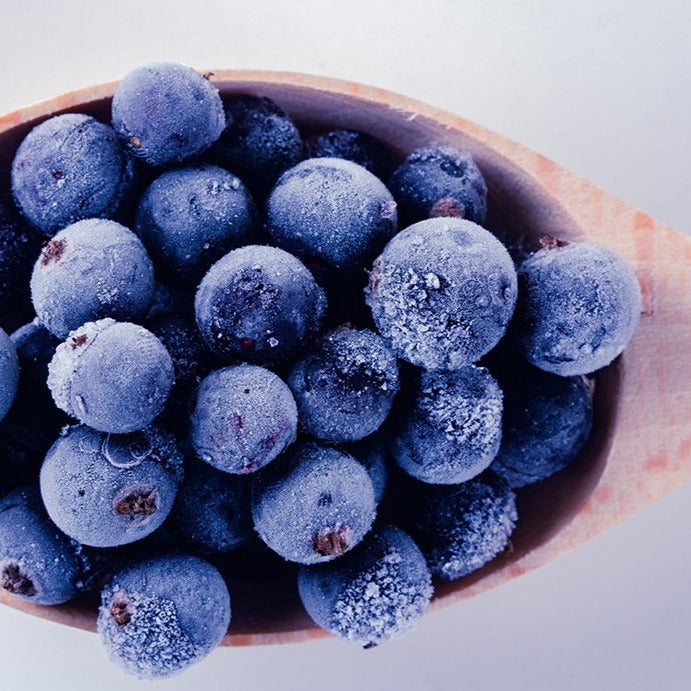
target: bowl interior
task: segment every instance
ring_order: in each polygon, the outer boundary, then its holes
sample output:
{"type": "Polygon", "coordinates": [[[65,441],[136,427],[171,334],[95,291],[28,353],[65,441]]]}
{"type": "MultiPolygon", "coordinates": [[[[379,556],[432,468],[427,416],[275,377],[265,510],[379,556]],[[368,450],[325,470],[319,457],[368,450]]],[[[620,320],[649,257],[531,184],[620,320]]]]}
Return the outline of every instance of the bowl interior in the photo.
{"type": "MultiPolygon", "coordinates": [[[[434,142],[444,142],[470,150],[484,173],[489,189],[489,212],[486,227],[503,239],[530,243],[547,234],[564,239],[580,239],[584,234],[562,207],[525,171],[465,132],[381,100],[371,100],[358,94],[356,84],[346,94],[298,84],[257,80],[213,80],[224,95],[238,93],[268,96],[290,113],[305,133],[339,127],[361,129],[385,142],[400,159],[414,148],[434,142]]],[[[617,362],[596,375],[593,434],[580,459],[568,468],[549,479],[518,491],[519,523],[512,539],[512,548],[482,569],[459,581],[435,584],[435,601],[439,606],[465,596],[463,592],[491,574],[509,578],[516,574],[513,564],[531,550],[550,540],[577,514],[597,484],[605,465],[616,422],[618,392],[621,372],[617,362]]],[[[224,643],[233,644],[294,640],[319,634],[301,606],[296,592],[294,567],[264,553],[252,563],[263,565],[252,572],[231,558],[225,566],[233,599],[233,626],[224,643]]],[[[81,99],[77,97],[32,119],[0,131],[0,186],[6,188],[10,163],[21,140],[31,128],[51,115],[66,112],[84,112],[109,123],[110,98],[90,99],[86,90],[81,99]]],[[[85,628],[94,629],[96,600],[89,598],[53,608],[25,608],[37,614],[85,628]]]]}

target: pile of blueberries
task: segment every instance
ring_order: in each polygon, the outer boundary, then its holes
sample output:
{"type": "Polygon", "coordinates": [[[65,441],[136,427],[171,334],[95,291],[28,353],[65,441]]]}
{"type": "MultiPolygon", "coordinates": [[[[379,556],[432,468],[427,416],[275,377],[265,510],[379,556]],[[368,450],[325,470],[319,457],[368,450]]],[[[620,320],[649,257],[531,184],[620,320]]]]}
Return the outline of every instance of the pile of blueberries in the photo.
{"type": "Polygon", "coordinates": [[[508,547],[517,518],[515,489],[543,480],[576,460],[590,436],[593,416],[589,375],[619,356],[635,330],[642,302],[632,270],[607,247],[545,239],[543,248],[512,253],[483,226],[487,211],[487,185],[471,154],[437,142],[400,161],[382,143],[362,132],[339,130],[307,135],[269,98],[234,94],[222,100],[211,80],[180,64],[153,64],[128,73],[115,92],[110,125],[78,112],[58,115],[38,124],[20,143],[11,166],[11,190],[0,199],[0,324],[0,369],[0,587],[30,602],[51,605],[101,592],[97,627],[112,661],[140,677],[166,677],[203,657],[220,641],[230,625],[229,563],[246,554],[245,573],[257,573],[274,559],[296,564],[298,596],[318,626],[369,647],[409,630],[428,607],[433,580],[456,580],[482,567],[508,547]]]}

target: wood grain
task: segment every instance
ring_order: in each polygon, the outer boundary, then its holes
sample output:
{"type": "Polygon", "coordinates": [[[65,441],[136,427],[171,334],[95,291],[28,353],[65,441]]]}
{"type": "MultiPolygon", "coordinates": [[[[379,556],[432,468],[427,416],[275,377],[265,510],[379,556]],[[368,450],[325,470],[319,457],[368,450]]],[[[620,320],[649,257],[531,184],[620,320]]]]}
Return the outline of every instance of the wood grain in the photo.
{"type": "MultiPolygon", "coordinates": [[[[511,579],[582,543],[691,478],[691,239],[660,223],[548,159],[478,125],[415,100],[372,87],[309,75],[274,72],[214,70],[212,80],[224,94],[247,93],[270,96],[289,112],[307,131],[340,126],[361,129],[381,138],[401,156],[418,146],[440,140],[472,150],[488,181],[491,212],[486,225],[498,235],[536,237],[546,234],[564,238],[591,240],[613,248],[633,265],[644,295],[642,320],[625,354],[597,375],[594,436],[578,462],[553,478],[519,492],[520,523],[513,540],[513,549],[480,571],[454,583],[437,585],[433,607],[443,607],[511,579]]],[[[303,640],[325,635],[313,626],[297,601],[290,572],[273,590],[249,580],[230,582],[236,610],[231,634],[227,634],[223,645],[251,645],[303,640]]],[[[109,100],[117,83],[110,83],[67,94],[0,117],[0,170],[6,171],[19,141],[34,124],[57,112],[78,111],[108,118],[109,100]]],[[[93,600],[54,607],[32,606],[0,592],[0,601],[29,613],[93,631],[95,623],[93,600]]]]}

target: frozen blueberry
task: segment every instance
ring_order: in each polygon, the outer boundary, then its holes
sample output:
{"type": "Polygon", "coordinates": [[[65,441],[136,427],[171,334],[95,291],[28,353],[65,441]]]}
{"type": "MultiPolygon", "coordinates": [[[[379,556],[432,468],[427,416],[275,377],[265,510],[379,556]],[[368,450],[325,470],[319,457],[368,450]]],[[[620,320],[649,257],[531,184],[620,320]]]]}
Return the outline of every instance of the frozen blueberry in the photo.
{"type": "Polygon", "coordinates": [[[128,73],[118,85],[112,100],[112,121],[114,129],[131,154],[152,165],[163,166],[183,161],[199,155],[211,146],[219,137],[225,125],[225,118],[218,90],[209,81],[189,67],[173,63],[153,63],[136,69],[128,73]]]}
{"type": "Polygon", "coordinates": [[[329,561],[343,554],[360,542],[371,526],[375,516],[375,504],[372,483],[365,469],[352,456],[336,449],[320,446],[312,442],[302,442],[292,447],[278,460],[254,479],[252,491],[252,513],[255,527],[262,540],[273,550],[290,561],[307,564],[329,561]]]}
{"type": "Polygon", "coordinates": [[[306,158],[316,158],[329,157],[346,159],[362,166],[382,180],[388,178],[393,168],[390,154],[386,147],[380,141],[368,134],[360,131],[343,129],[337,129],[307,138],[304,143],[306,158]]]}
{"type": "Polygon", "coordinates": [[[122,320],[135,320],[145,316],[152,302],[155,287],[152,263],[140,239],[131,231],[114,221],[99,219],[86,219],[69,226],[56,234],[44,248],[35,264],[31,280],[32,301],[39,319],[44,326],[61,339],[86,322],[106,317],[122,320]]]}
{"type": "Polygon", "coordinates": [[[482,174],[469,152],[446,145],[437,145],[414,150],[394,172],[389,181],[388,186],[398,204],[402,225],[408,225],[431,217],[456,217],[483,224],[487,213],[487,187],[482,174]]]}
{"type": "Polygon", "coordinates": [[[89,322],[71,333],[67,340],[60,345],[49,365],[48,385],[58,407],[83,423],[103,432],[126,433],[145,427],[163,410],[173,383],[174,373],[172,360],[162,343],[149,331],[135,324],[116,322],[110,318],[94,322],[89,322]]]}
{"type": "Polygon", "coordinates": [[[502,404],[502,393],[496,381],[485,368],[470,366],[453,372],[420,372],[397,413],[392,452],[397,464],[410,475],[424,482],[434,484],[455,484],[467,481],[487,468],[498,452],[501,438],[502,404]]]}
{"type": "Polygon", "coordinates": [[[295,397],[302,427],[307,433],[323,441],[344,442],[362,439],[377,430],[387,417],[399,386],[397,360],[380,337],[372,331],[342,327],[326,334],[294,367],[287,381],[295,397]]]}
{"type": "Polygon", "coordinates": [[[31,230],[26,222],[20,216],[9,199],[0,194],[0,327],[8,329],[14,325],[6,319],[7,313],[18,309],[31,312],[28,285],[32,267],[40,250],[40,236],[31,230]]]}
{"type": "Polygon", "coordinates": [[[16,350],[15,345],[7,334],[0,328],[0,420],[5,416],[12,405],[16,394],[19,378],[19,363],[16,350]]]}
{"type": "Polygon", "coordinates": [[[462,484],[443,487],[431,486],[422,487],[418,493],[413,510],[409,512],[409,530],[424,554],[431,572],[445,580],[455,580],[475,571],[493,559],[507,547],[517,519],[515,494],[502,478],[489,471],[472,480],[462,484]]]}
{"type": "Polygon", "coordinates": [[[323,290],[317,285],[312,275],[300,261],[281,249],[265,246],[249,245],[232,251],[213,265],[202,281],[196,294],[195,309],[197,324],[207,347],[228,361],[238,358],[260,364],[270,364],[292,357],[317,331],[326,308],[326,301],[323,290]]]}
{"type": "Polygon", "coordinates": [[[11,338],[16,348],[20,368],[19,381],[16,399],[3,422],[2,426],[9,436],[22,445],[35,450],[45,452],[58,435],[59,431],[68,421],[67,416],[56,407],[47,385],[48,365],[60,341],[36,321],[25,325],[12,334],[11,338]]]}
{"type": "Polygon", "coordinates": [[[514,309],[517,292],[516,272],[508,252],[492,234],[472,222],[461,219],[437,218],[414,224],[394,237],[375,261],[370,277],[367,298],[377,328],[399,357],[426,369],[456,369],[475,362],[496,345],[505,332],[514,309]]]}
{"type": "Polygon", "coordinates": [[[218,571],[206,561],[193,556],[178,554],[153,557],[133,564],[115,573],[102,592],[97,624],[99,635],[111,660],[127,672],[142,678],[152,679],[170,677],[203,658],[218,645],[228,629],[231,615],[230,599],[227,587],[218,571]]]}
{"type": "Polygon", "coordinates": [[[55,116],[35,127],[25,138],[18,148],[12,164],[12,191],[16,202],[23,215],[43,234],[51,236],[58,230],[79,220],[92,217],[113,218],[133,186],[135,175],[134,163],[121,146],[114,131],[106,125],[87,115],[71,113],[55,116]]]}
{"type": "Polygon", "coordinates": [[[357,443],[348,446],[345,450],[358,460],[367,471],[373,486],[375,501],[377,505],[382,501],[389,479],[390,449],[390,441],[387,434],[379,432],[357,443]]]}
{"type": "Polygon", "coordinates": [[[298,414],[294,398],[288,386],[275,374],[261,367],[252,365],[237,365],[214,371],[203,380],[197,393],[195,409],[191,417],[190,439],[199,458],[220,470],[229,473],[244,474],[253,472],[268,464],[296,439],[298,414]]]}
{"type": "Polygon", "coordinates": [[[247,244],[257,239],[257,218],[253,200],[238,177],[217,166],[206,165],[182,168],[168,171],[156,179],[144,193],[139,203],[136,220],[136,229],[160,269],[175,282],[195,286],[210,266],[232,248],[247,244]]]}
{"type": "Polygon", "coordinates": [[[101,433],[82,425],[69,427],[49,449],[40,472],[41,494],[50,517],[64,533],[84,544],[96,547],[112,547],[130,543],[147,536],[162,524],[170,512],[182,475],[182,456],[172,436],[153,426],[127,435],[114,435],[101,433]]]}
{"type": "Polygon", "coordinates": [[[363,167],[346,160],[334,158],[319,158],[305,160],[284,173],[278,181],[267,201],[267,224],[270,235],[277,244],[306,260],[318,260],[331,269],[353,270],[369,263],[395,233],[397,225],[396,205],[390,193],[381,181],[363,167]]]}
{"type": "Polygon", "coordinates": [[[168,314],[155,317],[147,322],[147,327],[162,343],[171,357],[174,369],[174,383],[165,408],[159,420],[169,425],[171,429],[181,436],[187,436],[188,419],[192,409],[192,398],[203,377],[212,369],[211,356],[205,347],[193,320],[176,314],[168,314]]]}
{"type": "Polygon", "coordinates": [[[421,551],[407,534],[392,526],[384,526],[375,531],[354,551],[333,563],[299,569],[298,586],[302,602],[308,613],[318,625],[336,636],[370,647],[400,636],[409,631],[426,611],[432,594],[431,575],[421,551]]]}
{"type": "Polygon", "coordinates": [[[504,395],[504,407],[501,445],[491,467],[508,482],[510,486],[516,488],[545,479],[570,464],[579,456],[590,436],[593,419],[593,410],[589,386],[582,376],[562,377],[545,372],[529,365],[513,361],[513,365],[497,375],[504,395]]]}
{"type": "Polygon", "coordinates": [[[42,503],[38,487],[32,484],[14,490],[0,500],[0,588],[26,601],[44,605],[52,605],[67,602],[89,587],[92,564],[88,551],[58,530],[48,517],[42,503]]]}
{"type": "Polygon", "coordinates": [[[562,376],[590,373],[607,365],[623,351],[634,333],[641,311],[641,293],[635,274],[624,260],[608,248],[592,243],[547,246],[524,262],[519,269],[519,302],[516,312],[517,337],[528,360],[541,369],[562,376]]]}
{"type": "Polygon", "coordinates": [[[247,543],[254,534],[250,509],[249,485],[247,479],[218,471],[205,463],[186,461],[185,477],[177,495],[169,521],[171,528],[189,546],[207,554],[216,554],[227,553],[247,543]]]}
{"type": "Polygon", "coordinates": [[[252,192],[260,197],[265,196],[283,172],[298,162],[302,155],[302,142],[298,129],[290,117],[269,98],[241,95],[224,99],[226,125],[219,139],[210,152],[211,157],[221,165],[239,176],[252,192]]]}

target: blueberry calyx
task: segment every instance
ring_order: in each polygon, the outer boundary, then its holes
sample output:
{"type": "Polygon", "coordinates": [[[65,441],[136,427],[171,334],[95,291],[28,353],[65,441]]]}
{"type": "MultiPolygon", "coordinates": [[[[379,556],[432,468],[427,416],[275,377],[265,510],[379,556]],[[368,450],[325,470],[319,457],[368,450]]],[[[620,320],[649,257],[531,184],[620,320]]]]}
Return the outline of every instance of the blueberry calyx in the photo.
{"type": "Polygon", "coordinates": [[[59,262],[65,251],[66,241],[62,239],[58,239],[56,240],[51,240],[45,247],[41,256],[41,265],[46,266],[53,262],[59,262]]]}
{"type": "Polygon", "coordinates": [[[132,613],[129,607],[129,601],[125,598],[121,596],[117,596],[111,602],[109,611],[112,618],[118,626],[124,626],[130,622],[132,617],[132,613]]]}
{"type": "Polygon", "coordinates": [[[448,217],[465,218],[466,210],[464,205],[452,197],[443,197],[435,202],[430,209],[429,214],[429,218],[442,217],[448,217]]]}
{"type": "Polygon", "coordinates": [[[12,594],[28,597],[32,597],[37,593],[33,583],[21,570],[18,564],[14,563],[10,563],[3,568],[0,577],[0,587],[12,594]]]}
{"type": "Polygon", "coordinates": [[[117,501],[114,506],[116,514],[134,517],[140,516],[145,517],[153,515],[158,510],[158,499],[156,490],[152,488],[129,493],[123,498],[117,501]]]}
{"type": "Polygon", "coordinates": [[[313,538],[313,551],[323,556],[329,556],[336,557],[345,553],[349,548],[352,536],[352,530],[347,526],[338,524],[335,528],[323,530],[315,534],[313,538]]]}

